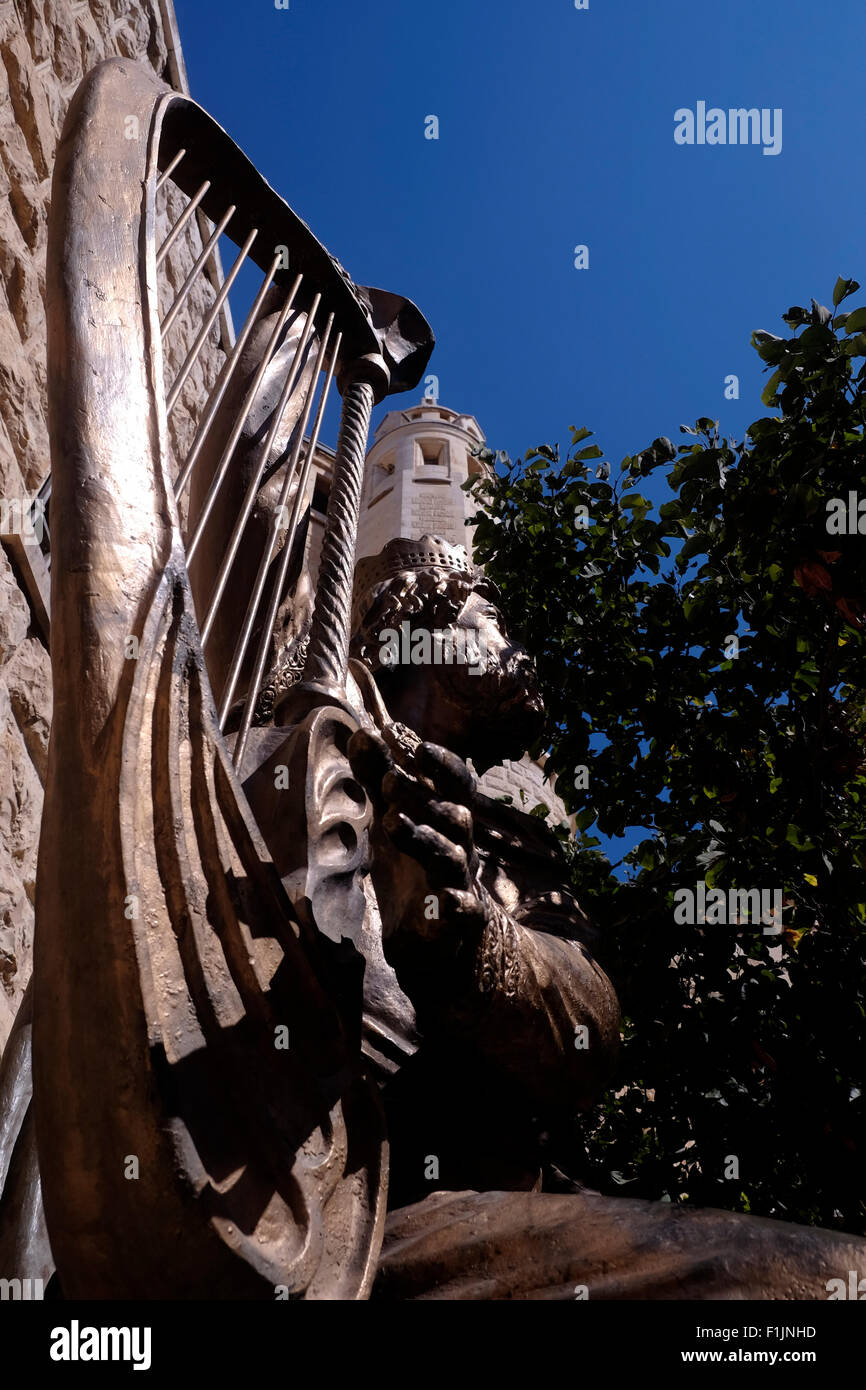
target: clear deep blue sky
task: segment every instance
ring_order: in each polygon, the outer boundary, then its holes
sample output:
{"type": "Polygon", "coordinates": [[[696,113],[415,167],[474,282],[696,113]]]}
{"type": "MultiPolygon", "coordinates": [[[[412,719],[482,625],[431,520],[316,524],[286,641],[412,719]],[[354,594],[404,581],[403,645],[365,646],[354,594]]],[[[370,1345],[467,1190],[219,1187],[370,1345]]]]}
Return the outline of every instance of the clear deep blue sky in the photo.
{"type": "Polygon", "coordinates": [[[192,95],[215,115],[356,279],[407,295],[418,303],[438,337],[433,360],[442,403],[476,415],[491,445],[515,455],[540,442],[567,441],[569,424],[588,425],[614,461],[665,433],[679,442],[678,425],[709,414],[739,438],[760,413],[761,365],[748,342],[753,327],[785,332],[778,319],[790,303],[828,302],[837,274],[866,280],[863,69],[866,56],[864,0],[657,0],[591,0],[585,12],[568,0],[291,0],[287,11],[267,0],[175,0],[192,95]],[[782,108],[782,151],[767,157],[759,146],[676,146],[674,111],[701,101],[716,107],[782,108]],[[724,400],[724,377],[740,376],[740,401],[724,400]],[[589,270],[573,268],[576,244],[589,247],[589,270]],[[424,139],[425,116],[439,117],[439,141],[424,139]]]}

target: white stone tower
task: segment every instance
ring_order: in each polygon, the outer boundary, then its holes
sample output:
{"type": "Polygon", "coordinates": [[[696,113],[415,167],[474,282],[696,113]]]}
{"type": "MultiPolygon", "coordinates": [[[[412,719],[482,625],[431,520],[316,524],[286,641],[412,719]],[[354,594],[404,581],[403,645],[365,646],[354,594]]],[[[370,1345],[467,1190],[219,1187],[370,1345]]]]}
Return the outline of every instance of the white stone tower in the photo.
{"type": "Polygon", "coordinates": [[[374,441],[369,451],[359,522],[356,558],[378,554],[387,541],[400,536],[416,540],[425,534],[434,534],[471,551],[472,528],[465,527],[465,517],[475,509],[460,486],[469,476],[482,470],[479,460],[471,457],[471,450],[484,443],[484,436],[474,416],[460,414],[425,398],[419,405],[386,414],[374,433],[374,441]]]}

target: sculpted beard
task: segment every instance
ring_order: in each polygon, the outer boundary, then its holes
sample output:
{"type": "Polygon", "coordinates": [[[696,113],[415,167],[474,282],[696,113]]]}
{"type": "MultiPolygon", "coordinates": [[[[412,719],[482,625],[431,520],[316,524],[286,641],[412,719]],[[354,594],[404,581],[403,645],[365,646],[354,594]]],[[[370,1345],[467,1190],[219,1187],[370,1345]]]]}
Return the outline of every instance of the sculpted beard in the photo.
{"type": "Polygon", "coordinates": [[[528,654],[520,649],[512,649],[506,657],[501,651],[488,649],[485,670],[481,672],[467,665],[435,667],[435,677],[445,698],[465,711],[472,729],[473,761],[479,772],[504,759],[519,759],[541,731],[545,710],[538,689],[534,666],[528,654]]]}

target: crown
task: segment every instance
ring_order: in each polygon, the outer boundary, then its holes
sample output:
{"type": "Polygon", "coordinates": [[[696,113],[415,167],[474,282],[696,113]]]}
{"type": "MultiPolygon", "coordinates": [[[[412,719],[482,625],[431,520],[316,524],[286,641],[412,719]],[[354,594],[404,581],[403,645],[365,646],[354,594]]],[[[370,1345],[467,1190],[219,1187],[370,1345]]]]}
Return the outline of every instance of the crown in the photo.
{"type": "Polygon", "coordinates": [[[385,545],[378,555],[363,557],[356,563],[353,606],[353,628],[357,626],[368,604],[367,600],[378,585],[406,571],[438,571],[463,574],[470,578],[480,577],[481,572],[472,562],[463,546],[455,545],[438,536],[425,535],[416,540],[403,537],[394,538],[385,545]]]}

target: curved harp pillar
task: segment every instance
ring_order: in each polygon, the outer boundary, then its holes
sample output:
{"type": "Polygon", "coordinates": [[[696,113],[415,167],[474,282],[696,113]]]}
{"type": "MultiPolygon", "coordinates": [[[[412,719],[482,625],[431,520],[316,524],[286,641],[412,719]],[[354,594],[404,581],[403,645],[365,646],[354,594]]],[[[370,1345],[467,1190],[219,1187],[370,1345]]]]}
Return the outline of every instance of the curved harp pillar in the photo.
{"type": "MultiPolygon", "coordinates": [[[[202,649],[203,603],[190,588],[185,544],[197,520],[193,513],[182,532],[167,439],[167,414],[178,391],[165,393],[157,300],[156,187],[162,169],[190,196],[210,180],[199,206],[215,223],[235,203],[226,232],[264,270],[284,302],[294,284],[297,309],[317,322],[313,353],[328,329],[336,363],[317,357],[317,370],[351,374],[351,362],[386,352],[392,308],[427,329],[414,305],[356,287],[208,115],[130,61],[112,60],[91,72],[73,99],[56,159],[48,250],[49,382],[52,453],[52,660],[55,705],[38,872],[33,1045],[37,1144],[47,1225],[64,1295],[69,1298],[274,1298],[364,1298],[372,1282],[384,1217],[388,1148],[374,1088],[363,1074],[360,1050],[361,987],[357,959],[294,911],[231,764],[202,649]],[[289,244],[291,270],[273,275],[274,246],[289,244]],[[142,138],[126,139],[129,115],[136,114],[142,138]]],[[[391,361],[391,390],[415,384],[433,343],[422,331],[408,368],[391,361]]],[[[304,404],[295,433],[309,432],[313,416],[304,404]]]]}

